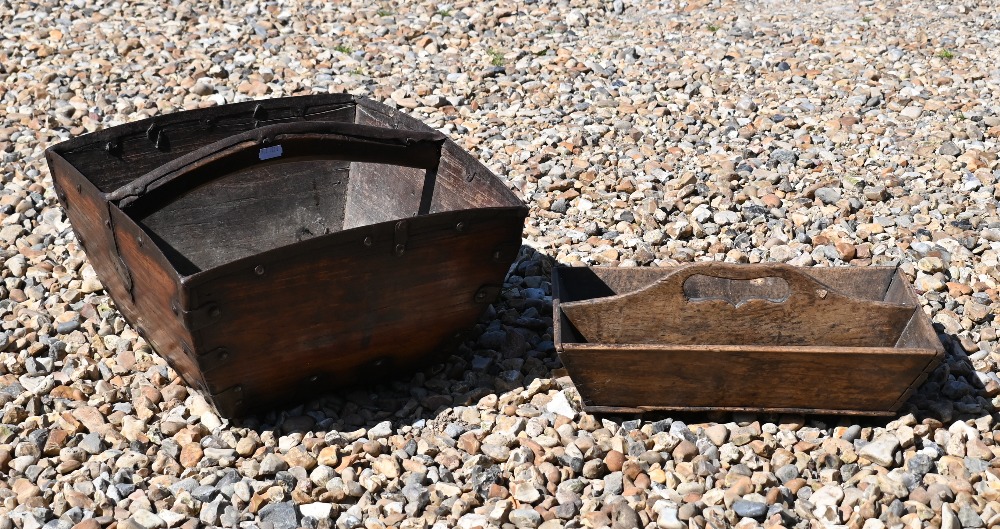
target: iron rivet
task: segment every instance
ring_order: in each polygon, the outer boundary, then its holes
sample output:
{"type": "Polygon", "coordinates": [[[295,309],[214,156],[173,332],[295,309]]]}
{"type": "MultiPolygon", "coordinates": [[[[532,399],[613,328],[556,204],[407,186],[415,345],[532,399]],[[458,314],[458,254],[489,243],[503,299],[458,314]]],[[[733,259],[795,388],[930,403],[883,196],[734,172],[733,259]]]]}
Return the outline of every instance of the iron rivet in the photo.
{"type": "Polygon", "coordinates": [[[82,191],[82,185],[77,183],[76,188],[77,193],[81,193],[82,191]]]}
{"type": "Polygon", "coordinates": [[[106,228],[111,229],[112,225],[110,220],[105,220],[104,225],[105,223],[106,228]]]}
{"type": "Polygon", "coordinates": [[[467,182],[471,182],[475,179],[476,175],[474,172],[469,172],[466,176],[466,180],[467,182]]]}
{"type": "Polygon", "coordinates": [[[481,291],[480,291],[475,294],[475,300],[478,302],[484,301],[486,297],[485,293],[481,291]]]}
{"type": "Polygon", "coordinates": [[[243,402],[243,400],[237,400],[235,404],[236,407],[242,406],[243,402]]]}
{"type": "Polygon", "coordinates": [[[224,352],[220,354],[220,359],[224,361],[229,359],[229,354],[228,352],[224,352]]]}
{"type": "Polygon", "coordinates": [[[364,238],[363,242],[364,246],[368,247],[372,246],[373,242],[372,237],[369,236],[364,238]]]}
{"type": "Polygon", "coordinates": [[[459,232],[463,232],[465,228],[465,226],[463,222],[458,222],[455,227],[455,229],[459,232]]]}
{"type": "Polygon", "coordinates": [[[493,255],[493,259],[499,261],[501,257],[501,253],[498,249],[498,251],[495,251],[493,255]]]}
{"type": "Polygon", "coordinates": [[[237,385],[234,389],[235,392],[240,393],[244,390],[243,389],[242,386],[237,385]]]}
{"type": "Polygon", "coordinates": [[[402,244],[397,244],[395,247],[395,254],[398,256],[402,256],[405,252],[405,246],[402,244]]]}
{"type": "Polygon", "coordinates": [[[257,265],[254,269],[255,274],[258,275],[263,275],[265,272],[263,265],[257,265]]]}
{"type": "Polygon", "coordinates": [[[144,246],[144,239],[142,236],[138,236],[137,238],[137,242],[140,247],[144,246]]]}
{"type": "Polygon", "coordinates": [[[318,376],[316,375],[314,375],[309,378],[310,383],[311,382],[317,382],[318,380],[318,376]]]}
{"type": "Polygon", "coordinates": [[[382,367],[384,364],[384,360],[382,359],[378,359],[373,362],[373,366],[376,367],[382,367]]]}
{"type": "Polygon", "coordinates": [[[209,316],[212,318],[216,318],[220,316],[221,316],[221,310],[217,307],[212,307],[209,312],[209,316]]]}

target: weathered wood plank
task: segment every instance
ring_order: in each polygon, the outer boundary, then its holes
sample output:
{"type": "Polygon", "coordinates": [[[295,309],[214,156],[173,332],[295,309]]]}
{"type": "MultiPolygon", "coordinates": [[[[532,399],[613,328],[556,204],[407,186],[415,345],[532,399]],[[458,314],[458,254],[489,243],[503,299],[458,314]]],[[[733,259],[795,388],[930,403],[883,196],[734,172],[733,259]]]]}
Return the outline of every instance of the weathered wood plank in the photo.
{"type": "Polygon", "coordinates": [[[679,268],[651,284],[633,292],[594,299],[564,303],[560,306],[577,330],[591,343],[624,343],[782,345],[810,345],[882,347],[894,345],[917,305],[856,299],[838,292],[834,287],[821,283],[790,266],[781,264],[767,264],[744,266],[721,263],[699,263],[679,268]]]}

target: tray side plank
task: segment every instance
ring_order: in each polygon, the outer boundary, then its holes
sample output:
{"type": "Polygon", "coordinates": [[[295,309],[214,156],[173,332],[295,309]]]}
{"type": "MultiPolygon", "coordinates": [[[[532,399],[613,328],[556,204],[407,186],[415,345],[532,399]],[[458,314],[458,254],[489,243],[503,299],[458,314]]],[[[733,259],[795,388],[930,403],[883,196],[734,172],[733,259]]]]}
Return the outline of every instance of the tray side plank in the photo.
{"type": "Polygon", "coordinates": [[[564,346],[561,357],[584,401],[609,406],[638,407],[655,403],[656,407],[772,410],[777,409],[851,409],[863,411],[887,411],[896,408],[900,392],[888,392],[884,388],[907,388],[934,358],[934,354],[919,350],[822,350],[804,351],[800,348],[669,348],[579,345],[564,346]],[[612,372],[607,365],[616,366],[612,372]]]}

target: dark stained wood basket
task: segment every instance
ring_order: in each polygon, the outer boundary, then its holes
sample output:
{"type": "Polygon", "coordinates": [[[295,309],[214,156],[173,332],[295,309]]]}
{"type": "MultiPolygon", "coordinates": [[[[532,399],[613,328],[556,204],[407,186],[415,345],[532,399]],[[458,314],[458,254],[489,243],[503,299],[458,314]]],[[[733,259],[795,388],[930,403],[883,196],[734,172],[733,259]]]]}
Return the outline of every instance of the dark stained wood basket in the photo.
{"type": "Polygon", "coordinates": [[[434,352],[447,350],[495,298],[519,249],[527,208],[494,174],[450,140],[416,120],[367,99],[339,94],[282,98],[181,112],[115,127],[60,143],[46,151],[57,193],[94,268],[122,314],[190,384],[206,391],[223,414],[238,415],[309,393],[321,392],[414,366],[434,352]]]}
{"type": "Polygon", "coordinates": [[[707,411],[711,410],[893,415],[943,358],[944,350],[908,281],[895,268],[797,268],[782,264],[737,265],[722,263],[696,263],[672,268],[558,268],[553,272],[555,342],[560,358],[589,411],[638,413],[655,410],[707,411]]]}

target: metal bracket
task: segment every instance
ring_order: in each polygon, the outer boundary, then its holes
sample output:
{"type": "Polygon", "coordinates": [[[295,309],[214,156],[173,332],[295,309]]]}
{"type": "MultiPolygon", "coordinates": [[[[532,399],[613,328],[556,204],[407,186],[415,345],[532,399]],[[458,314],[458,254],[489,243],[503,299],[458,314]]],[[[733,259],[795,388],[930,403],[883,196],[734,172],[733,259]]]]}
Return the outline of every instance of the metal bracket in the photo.
{"type": "MultiPolygon", "coordinates": [[[[169,142],[167,137],[163,128],[152,122],[146,131],[146,136],[148,140],[154,143],[156,149],[163,151],[169,151],[169,142]]],[[[109,153],[112,151],[109,149],[110,143],[106,147],[109,153]]]]}
{"type": "Polygon", "coordinates": [[[508,263],[516,258],[521,246],[520,241],[513,243],[505,243],[500,245],[495,248],[491,256],[492,260],[495,262],[506,262],[508,263]]]}
{"type": "Polygon", "coordinates": [[[135,301],[134,294],[134,286],[130,271],[119,254],[114,256],[113,263],[115,270],[128,292],[133,302],[135,301]]]}
{"type": "Polygon", "coordinates": [[[122,153],[122,144],[120,138],[115,138],[105,143],[105,150],[109,155],[120,157],[122,153]]]}
{"type": "Polygon", "coordinates": [[[490,285],[483,285],[475,293],[473,301],[478,304],[488,304],[493,302],[498,296],[502,290],[502,286],[490,285]]]}
{"type": "Polygon", "coordinates": [[[212,395],[212,399],[220,413],[226,416],[232,416],[237,415],[238,410],[242,407],[245,397],[245,393],[244,389],[241,385],[237,385],[212,395]]]}
{"type": "Polygon", "coordinates": [[[394,245],[394,252],[396,256],[401,256],[405,253],[407,240],[408,236],[407,231],[408,230],[407,221],[403,220],[397,222],[395,226],[394,245]]]}
{"type": "Polygon", "coordinates": [[[209,303],[190,311],[180,311],[180,315],[187,328],[192,331],[200,329],[210,325],[216,322],[221,318],[222,314],[221,310],[217,304],[213,303],[209,303]]]}
{"type": "Polygon", "coordinates": [[[208,372],[227,364],[232,356],[229,350],[224,347],[219,347],[208,352],[197,358],[203,372],[208,372]]]}
{"type": "Polygon", "coordinates": [[[112,211],[112,206],[109,202],[106,209],[107,215],[104,225],[108,232],[111,240],[114,246],[114,254],[112,257],[112,265],[120,279],[128,294],[131,302],[135,303],[134,284],[130,270],[122,257],[117,235],[114,226],[112,211]]]}

